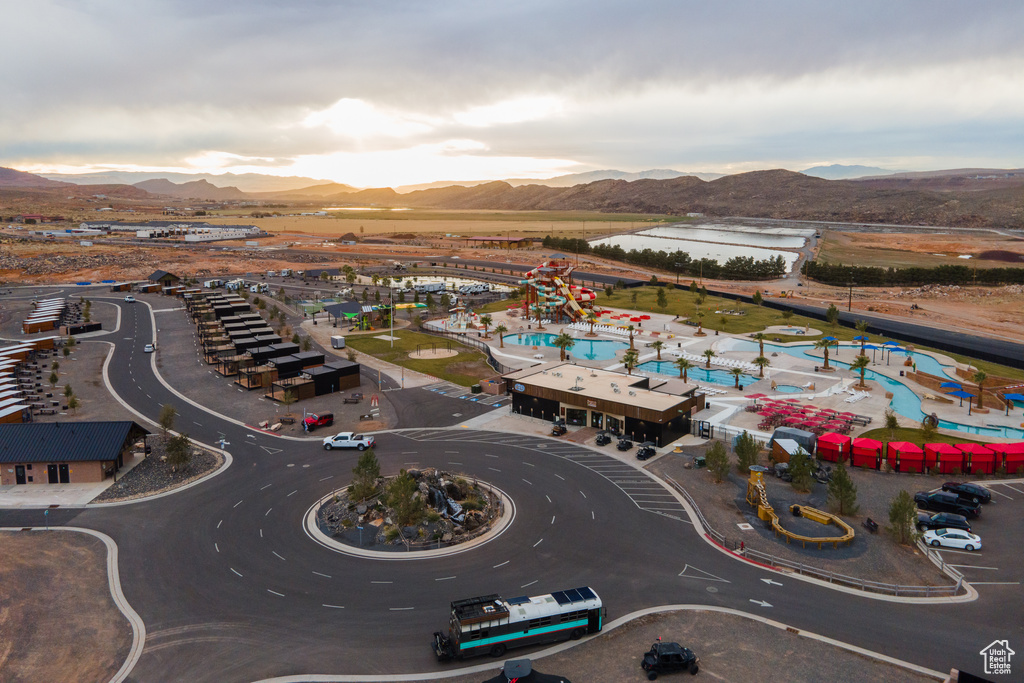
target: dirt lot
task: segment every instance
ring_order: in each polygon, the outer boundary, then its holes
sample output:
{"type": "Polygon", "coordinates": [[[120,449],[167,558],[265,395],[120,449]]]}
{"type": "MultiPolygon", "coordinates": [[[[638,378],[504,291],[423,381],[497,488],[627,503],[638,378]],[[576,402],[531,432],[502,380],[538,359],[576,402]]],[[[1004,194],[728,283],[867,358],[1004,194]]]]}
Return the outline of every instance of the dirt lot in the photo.
{"type": "MultiPolygon", "coordinates": [[[[845,516],[844,520],[856,530],[856,536],[852,544],[834,549],[830,546],[804,548],[775,537],[746,502],[746,478],[737,475],[734,466],[726,482],[715,485],[707,469],[684,469],[689,456],[669,454],[653,462],[649,468],[660,476],[669,475],[689,492],[713,528],[737,544],[742,540],[746,547],[781,558],[853,577],[886,583],[913,586],[949,585],[954,582],[941,572],[916,549],[896,544],[884,530],[888,520],[888,506],[897,493],[904,489],[911,493],[938,487],[950,477],[884,473],[851,468],[849,472],[858,489],[857,499],[860,509],[857,515],[845,516]],[[860,526],[868,516],[884,527],[873,535],[860,526]],[[745,531],[737,527],[741,523],[749,523],[754,529],[745,531]]],[[[788,508],[795,503],[828,510],[826,485],[815,483],[811,494],[801,494],[780,479],[768,476],[766,483],[769,501],[779,515],[782,525],[800,533],[828,535],[836,535],[834,529],[791,517],[788,508]]]]}
{"type": "Polygon", "coordinates": [[[99,539],[84,534],[69,532],[19,532],[0,532],[0,634],[0,679],[11,682],[70,681],[108,681],[124,662],[132,642],[132,628],[113,602],[108,588],[106,566],[106,548],[99,539]]]}
{"type": "MultiPolygon", "coordinates": [[[[534,661],[535,668],[542,673],[563,676],[575,683],[605,683],[647,680],[640,667],[641,656],[659,636],[666,641],[674,641],[691,648],[701,660],[699,677],[717,681],[743,683],[752,681],[802,683],[871,681],[876,682],[921,682],[935,679],[813,640],[749,619],[725,613],[685,611],[645,616],[566,651],[534,661]]],[[[443,679],[447,683],[477,683],[499,673],[500,663],[495,663],[494,672],[443,679]]],[[[658,680],[691,680],[687,674],[666,675],[658,680]]],[[[470,659],[466,665],[480,663],[470,659]]]]}

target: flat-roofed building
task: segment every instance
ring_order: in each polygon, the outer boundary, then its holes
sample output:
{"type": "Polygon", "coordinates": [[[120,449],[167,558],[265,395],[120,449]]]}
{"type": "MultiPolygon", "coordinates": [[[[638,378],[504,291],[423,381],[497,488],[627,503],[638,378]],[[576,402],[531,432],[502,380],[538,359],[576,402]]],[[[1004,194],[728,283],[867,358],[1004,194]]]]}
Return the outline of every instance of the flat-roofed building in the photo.
{"type": "Polygon", "coordinates": [[[543,364],[504,375],[507,391],[512,395],[512,412],[547,420],[562,416],[569,425],[588,426],[630,436],[637,441],[651,441],[661,446],[690,433],[690,415],[705,409],[705,398],[696,385],[686,384],[676,379],[631,375],[562,362],[543,364]]]}

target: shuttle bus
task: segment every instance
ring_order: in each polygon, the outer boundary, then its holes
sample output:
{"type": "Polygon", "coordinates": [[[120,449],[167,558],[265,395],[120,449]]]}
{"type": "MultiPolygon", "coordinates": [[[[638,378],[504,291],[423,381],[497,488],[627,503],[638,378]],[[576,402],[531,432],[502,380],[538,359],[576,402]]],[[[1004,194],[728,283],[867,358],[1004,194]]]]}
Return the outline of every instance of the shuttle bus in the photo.
{"type": "Polygon", "coordinates": [[[505,600],[496,594],[452,602],[448,634],[434,632],[434,650],[439,662],[485,654],[500,658],[510,647],[520,647],[580,638],[586,634],[599,632],[603,626],[604,610],[599,596],[588,586],[532,597],[521,597],[505,600]]]}

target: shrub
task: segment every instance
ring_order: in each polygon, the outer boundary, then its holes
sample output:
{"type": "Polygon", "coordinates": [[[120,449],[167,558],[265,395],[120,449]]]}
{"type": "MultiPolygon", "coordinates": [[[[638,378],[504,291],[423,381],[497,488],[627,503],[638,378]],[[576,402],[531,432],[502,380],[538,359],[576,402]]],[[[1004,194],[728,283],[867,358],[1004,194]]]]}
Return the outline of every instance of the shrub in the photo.
{"type": "Polygon", "coordinates": [[[401,533],[399,528],[395,526],[392,526],[387,528],[385,532],[385,538],[387,542],[392,542],[398,539],[401,533]]]}
{"type": "Polygon", "coordinates": [[[729,460],[724,443],[720,441],[714,441],[707,449],[705,453],[706,464],[715,482],[720,483],[726,479],[730,465],[729,460]]]}
{"type": "Polygon", "coordinates": [[[889,510],[889,522],[888,530],[897,542],[903,544],[909,544],[915,536],[914,526],[917,518],[917,507],[910,493],[905,490],[901,490],[890,503],[889,510]]]}
{"type": "Polygon", "coordinates": [[[795,490],[806,493],[810,491],[814,481],[811,472],[811,464],[807,453],[801,447],[790,458],[788,471],[792,478],[791,484],[795,490]]]}

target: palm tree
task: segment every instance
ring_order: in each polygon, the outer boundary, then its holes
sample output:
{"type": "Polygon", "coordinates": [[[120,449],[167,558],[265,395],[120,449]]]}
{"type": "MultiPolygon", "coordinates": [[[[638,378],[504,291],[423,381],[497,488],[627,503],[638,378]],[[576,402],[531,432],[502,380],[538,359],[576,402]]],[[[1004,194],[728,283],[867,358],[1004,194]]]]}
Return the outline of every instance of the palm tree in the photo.
{"type": "Polygon", "coordinates": [[[760,370],[759,377],[762,378],[764,377],[764,368],[770,365],[770,360],[762,354],[755,359],[754,359],[753,363],[758,366],[760,370]]]}
{"type": "Polygon", "coordinates": [[[627,374],[631,374],[631,371],[638,365],[639,355],[635,349],[628,349],[625,353],[622,361],[624,366],[627,370],[627,374]]]}
{"type": "Polygon", "coordinates": [[[504,324],[500,324],[495,327],[494,331],[499,337],[500,344],[500,348],[503,348],[503,335],[509,330],[504,324]]]}
{"type": "Polygon", "coordinates": [[[870,360],[864,354],[856,357],[850,365],[851,370],[859,371],[860,375],[860,381],[858,387],[862,389],[866,387],[864,378],[865,370],[870,364],[870,360]]]}
{"type": "Polygon", "coordinates": [[[594,327],[597,321],[596,316],[590,314],[588,321],[590,328],[587,336],[596,336],[594,332],[594,327]]]}
{"type": "Polygon", "coordinates": [[[752,338],[759,342],[759,356],[764,356],[764,342],[767,338],[765,334],[761,332],[757,332],[759,333],[754,334],[752,338]]]}
{"type": "Polygon", "coordinates": [[[861,340],[861,347],[860,356],[866,356],[866,352],[864,348],[867,338],[867,331],[869,324],[867,320],[856,320],[855,326],[859,333],[859,336],[863,337],[861,340]]]}
{"type": "Polygon", "coordinates": [[[372,285],[376,287],[379,284],[380,280],[380,276],[377,274],[373,274],[371,277],[371,281],[372,285]]]}
{"type": "Polygon", "coordinates": [[[698,318],[698,331],[694,334],[697,336],[703,336],[704,334],[702,328],[702,320],[705,314],[704,312],[698,309],[696,314],[698,318]]]}
{"type": "Polygon", "coordinates": [[[629,324],[628,328],[630,349],[634,349],[634,326],[629,324]]]}
{"type": "Polygon", "coordinates": [[[651,343],[651,348],[655,349],[657,353],[657,360],[661,362],[661,352],[665,345],[663,341],[659,339],[651,343]]]}
{"type": "Polygon", "coordinates": [[[484,337],[488,337],[488,328],[494,319],[489,315],[482,315],[479,319],[484,328],[484,337]]]}
{"type": "Polygon", "coordinates": [[[686,384],[688,381],[688,370],[696,366],[692,362],[685,358],[681,357],[674,361],[674,364],[680,369],[680,377],[686,384]]]}
{"type": "Polygon", "coordinates": [[[976,384],[979,392],[977,406],[978,410],[983,408],[983,383],[987,378],[987,374],[983,371],[980,370],[974,374],[972,378],[976,384]]]}
{"type": "Polygon", "coordinates": [[[823,366],[826,370],[830,368],[829,363],[829,347],[834,343],[830,340],[824,339],[820,339],[814,343],[814,348],[819,349],[823,349],[824,355],[824,364],[823,366]]]}
{"type": "Polygon", "coordinates": [[[735,388],[739,389],[739,382],[744,373],[743,369],[738,367],[730,368],[730,374],[734,375],[735,383],[735,388]]]}
{"type": "Polygon", "coordinates": [[[716,356],[715,352],[710,348],[706,350],[702,353],[706,358],[706,368],[710,369],[711,365],[711,359],[716,356]]]}
{"type": "Polygon", "coordinates": [[[576,342],[574,338],[565,332],[563,332],[555,338],[552,343],[556,347],[560,349],[560,360],[565,361],[565,356],[567,351],[574,347],[576,342]]]}

